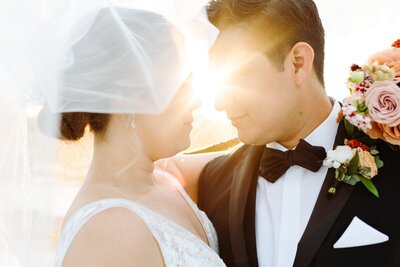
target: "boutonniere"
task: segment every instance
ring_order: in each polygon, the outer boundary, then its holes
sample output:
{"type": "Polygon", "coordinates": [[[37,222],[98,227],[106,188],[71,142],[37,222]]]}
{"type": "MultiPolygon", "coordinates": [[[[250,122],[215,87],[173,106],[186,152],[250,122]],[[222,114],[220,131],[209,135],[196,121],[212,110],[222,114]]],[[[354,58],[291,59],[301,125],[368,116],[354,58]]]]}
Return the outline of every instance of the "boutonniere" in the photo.
{"type": "Polygon", "coordinates": [[[336,147],[335,149],[327,152],[327,156],[323,163],[324,166],[335,168],[335,183],[329,188],[328,193],[334,195],[336,192],[336,187],[342,182],[355,186],[354,185],[360,182],[372,193],[377,197],[380,197],[377,189],[371,180],[374,177],[378,174],[378,168],[383,167],[383,161],[380,160],[378,155],[379,153],[375,146],[368,147],[368,146],[354,139],[345,142],[345,145],[336,147]]]}

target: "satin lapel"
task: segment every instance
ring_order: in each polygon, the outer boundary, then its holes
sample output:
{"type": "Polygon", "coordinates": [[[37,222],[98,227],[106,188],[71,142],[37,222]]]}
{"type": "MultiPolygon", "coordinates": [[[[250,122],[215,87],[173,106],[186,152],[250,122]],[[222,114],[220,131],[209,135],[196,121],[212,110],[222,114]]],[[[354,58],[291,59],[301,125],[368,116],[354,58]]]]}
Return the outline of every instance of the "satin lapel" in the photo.
{"type": "Polygon", "coordinates": [[[246,203],[252,180],[256,176],[258,176],[259,164],[262,154],[264,150],[264,146],[251,146],[243,157],[242,161],[238,164],[234,170],[230,196],[229,217],[229,227],[232,248],[235,264],[238,267],[249,266],[249,263],[245,239],[244,224],[244,216],[246,207],[246,203]]]}
{"type": "MultiPolygon", "coordinates": [[[[335,168],[330,168],[326,176],[316,203],[309,221],[301,239],[299,243],[295,260],[294,267],[305,267],[310,265],[314,257],[336,220],[353,191],[354,187],[346,184],[341,184],[335,196],[328,196],[328,190],[332,185],[335,178],[335,168]]],[[[338,145],[342,145],[347,136],[343,121],[341,122],[338,129],[334,144],[334,148],[338,145]]]]}
{"type": "Polygon", "coordinates": [[[258,267],[257,251],[256,240],[256,231],[255,227],[256,211],[256,198],[258,179],[258,175],[255,175],[251,182],[250,189],[248,195],[245,212],[244,219],[244,229],[248,258],[251,267],[258,267]]]}

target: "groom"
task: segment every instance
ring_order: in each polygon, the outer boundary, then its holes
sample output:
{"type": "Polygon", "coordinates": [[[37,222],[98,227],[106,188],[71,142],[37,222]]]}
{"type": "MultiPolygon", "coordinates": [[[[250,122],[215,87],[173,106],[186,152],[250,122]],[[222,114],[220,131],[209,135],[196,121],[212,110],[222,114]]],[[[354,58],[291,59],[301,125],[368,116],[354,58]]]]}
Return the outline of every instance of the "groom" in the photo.
{"type": "Polygon", "coordinates": [[[320,165],[327,152],[338,145],[343,145],[347,135],[343,124],[336,121],[341,104],[326,95],[323,76],[324,54],[324,31],[316,6],[312,0],[218,0],[209,3],[209,15],[212,22],[220,29],[221,33],[211,52],[212,67],[224,77],[224,85],[216,102],[217,109],[225,111],[238,132],[239,137],[245,145],[229,156],[220,157],[212,161],[203,169],[199,182],[199,207],[206,212],[217,230],[221,256],[228,266],[260,266],[277,267],[294,266],[298,267],[313,266],[400,266],[400,166],[400,153],[389,149],[384,143],[377,145],[385,165],[373,180],[380,193],[380,198],[375,197],[360,182],[354,186],[343,184],[338,187],[335,195],[329,195],[328,190],[334,182],[335,170],[320,165]],[[294,153],[284,152],[295,148],[299,151],[294,153]],[[312,151],[308,154],[301,153],[300,149],[312,151]]]}

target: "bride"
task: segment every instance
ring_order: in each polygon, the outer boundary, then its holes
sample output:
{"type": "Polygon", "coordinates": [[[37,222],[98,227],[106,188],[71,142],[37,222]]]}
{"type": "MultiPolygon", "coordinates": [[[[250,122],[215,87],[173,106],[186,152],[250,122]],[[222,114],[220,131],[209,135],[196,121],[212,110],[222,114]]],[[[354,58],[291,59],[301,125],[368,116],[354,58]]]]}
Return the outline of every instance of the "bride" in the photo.
{"type": "Polygon", "coordinates": [[[47,103],[41,112],[39,121],[45,131],[56,131],[60,139],[79,140],[88,126],[94,134],[94,151],[93,158],[84,183],[66,215],[57,251],[55,266],[219,266],[225,266],[218,254],[218,244],[215,230],[205,214],[199,210],[174,177],[160,169],[154,167],[154,162],[162,158],[170,157],[189,147],[193,110],[200,106],[190,87],[190,74],[198,64],[195,58],[205,53],[208,47],[201,48],[199,44],[207,42],[204,34],[210,26],[202,9],[198,8],[196,1],[147,1],[134,1],[128,6],[104,5],[75,20],[63,44],[59,42],[62,53],[59,67],[49,70],[58,77],[55,83],[43,82],[46,92],[47,103]],[[47,126],[48,122],[55,119],[60,122],[56,129],[47,126]]]}

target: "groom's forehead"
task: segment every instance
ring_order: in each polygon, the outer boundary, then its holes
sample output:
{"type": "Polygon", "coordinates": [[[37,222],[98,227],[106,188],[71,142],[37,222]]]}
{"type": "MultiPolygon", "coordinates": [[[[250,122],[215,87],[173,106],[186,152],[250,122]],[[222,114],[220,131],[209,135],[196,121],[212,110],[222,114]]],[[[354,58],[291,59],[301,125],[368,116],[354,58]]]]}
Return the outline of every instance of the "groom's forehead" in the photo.
{"type": "Polygon", "coordinates": [[[255,56],[261,53],[265,54],[265,53],[272,44],[265,40],[254,35],[254,31],[251,31],[247,26],[233,26],[223,30],[210,50],[210,64],[211,68],[228,68],[233,66],[244,65],[248,64],[255,56]]]}
{"type": "Polygon", "coordinates": [[[241,64],[248,59],[255,50],[255,48],[249,35],[240,28],[233,28],[222,31],[218,37],[215,43],[212,47],[210,51],[210,64],[212,68],[225,68],[228,66],[241,64]]]}

